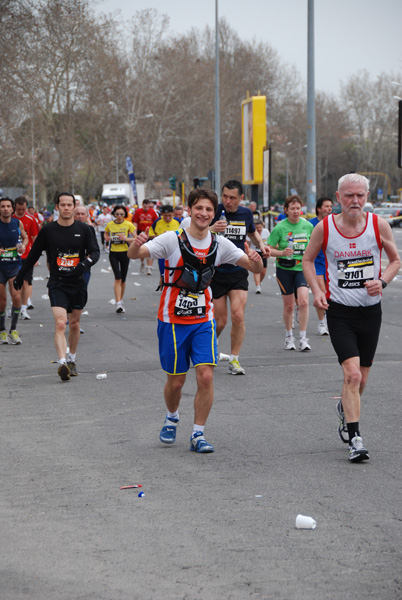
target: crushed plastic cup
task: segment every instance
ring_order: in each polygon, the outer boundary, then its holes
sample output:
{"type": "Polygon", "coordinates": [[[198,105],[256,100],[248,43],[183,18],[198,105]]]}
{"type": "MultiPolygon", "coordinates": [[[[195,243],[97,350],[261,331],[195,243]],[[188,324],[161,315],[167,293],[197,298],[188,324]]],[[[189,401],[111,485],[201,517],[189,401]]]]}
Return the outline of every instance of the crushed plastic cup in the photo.
{"type": "Polygon", "coordinates": [[[138,493],[138,497],[141,498],[145,497],[145,493],[142,491],[138,493]]]}
{"type": "Polygon", "coordinates": [[[101,269],[101,273],[110,273],[110,271],[109,270],[101,269]]]}
{"type": "Polygon", "coordinates": [[[218,360],[221,361],[230,361],[230,355],[222,353],[219,353],[219,357],[218,360]]]}
{"type": "Polygon", "coordinates": [[[312,517],[300,514],[298,514],[296,518],[296,520],[295,525],[297,529],[315,529],[316,527],[316,522],[312,517]]]}
{"type": "Polygon", "coordinates": [[[49,299],[49,296],[46,294],[45,294],[40,297],[43,299],[49,299]]]}
{"type": "Polygon", "coordinates": [[[102,380],[107,378],[107,374],[105,373],[99,373],[96,375],[96,379],[98,380],[102,380]]]}
{"type": "Polygon", "coordinates": [[[116,304],[116,300],[114,299],[112,299],[108,301],[109,304],[114,305],[116,304]]]}

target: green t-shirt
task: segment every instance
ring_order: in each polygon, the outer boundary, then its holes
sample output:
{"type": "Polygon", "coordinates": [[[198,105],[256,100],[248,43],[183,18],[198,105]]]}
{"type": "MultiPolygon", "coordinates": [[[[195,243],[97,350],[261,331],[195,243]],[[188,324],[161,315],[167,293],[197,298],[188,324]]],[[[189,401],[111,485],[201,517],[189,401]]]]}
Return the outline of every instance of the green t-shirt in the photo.
{"type": "Polygon", "coordinates": [[[289,259],[285,257],[277,257],[276,262],[277,266],[286,270],[291,270],[302,271],[302,258],[310,238],[312,232],[314,228],[312,224],[303,218],[300,218],[299,222],[295,224],[290,223],[287,218],[278,223],[272,231],[268,239],[268,244],[273,247],[277,247],[280,251],[288,247],[289,237],[293,237],[293,259],[289,259]]]}

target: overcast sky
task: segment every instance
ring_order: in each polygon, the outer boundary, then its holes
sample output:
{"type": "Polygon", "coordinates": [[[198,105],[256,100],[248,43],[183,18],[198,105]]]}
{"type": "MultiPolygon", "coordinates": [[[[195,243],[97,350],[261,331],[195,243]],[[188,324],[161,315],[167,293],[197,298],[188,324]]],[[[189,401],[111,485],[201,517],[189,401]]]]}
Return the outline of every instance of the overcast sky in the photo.
{"type": "MultiPolygon", "coordinates": [[[[383,71],[387,72],[402,73],[402,0],[315,0],[315,84],[317,90],[339,93],[339,81],[345,82],[349,76],[362,69],[367,69],[374,77],[383,71]]],[[[307,67],[307,0],[219,0],[219,15],[227,20],[242,39],[256,38],[269,43],[277,50],[281,59],[296,67],[305,80],[307,67]]],[[[203,28],[206,24],[213,28],[215,23],[215,0],[200,0],[193,2],[186,0],[100,0],[96,11],[116,14],[121,11],[122,19],[134,16],[137,10],[151,7],[170,17],[170,27],[173,32],[185,33],[195,26],[203,28]]],[[[397,92],[402,96],[402,85],[397,92]]]]}

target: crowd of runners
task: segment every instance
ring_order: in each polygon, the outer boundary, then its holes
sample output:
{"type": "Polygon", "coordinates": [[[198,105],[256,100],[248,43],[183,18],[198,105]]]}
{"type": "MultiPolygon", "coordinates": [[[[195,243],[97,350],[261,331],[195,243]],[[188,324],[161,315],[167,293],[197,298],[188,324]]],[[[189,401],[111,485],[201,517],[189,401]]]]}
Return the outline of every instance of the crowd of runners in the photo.
{"type": "Polygon", "coordinates": [[[332,198],[322,198],[317,201],[315,218],[309,221],[302,216],[302,199],[296,195],[289,196],[284,203],[284,217],[268,232],[255,205],[245,206],[242,183],[234,179],[223,184],[221,199],[211,190],[200,188],[189,193],[186,207],[165,205],[158,214],[148,199],[132,216],[124,205],[102,206],[96,214],[91,214],[69,193],[59,193],[55,204],[56,218],[43,222],[23,197],[14,200],[0,198],[0,344],[22,344],[17,327],[19,318],[30,319],[34,266],[42,256],[49,268],[48,293],[55,326],[54,342],[58,358],[58,375],[63,382],[78,375],[76,356],[81,332],[80,318],[87,301],[90,269],[101,257],[96,228],[103,251],[108,254],[114,277],[116,313],[125,313],[124,292],[130,259],[140,260],[140,271],[151,275],[154,261],[158,260],[160,299],[157,330],[161,365],[167,376],[164,392],[167,411],[160,435],[161,443],[173,444],[176,439],[182,390],[191,364],[195,367],[197,386],[194,404],[194,422],[189,448],[198,453],[212,453],[215,447],[205,439],[204,431],[213,400],[213,371],[219,360],[218,339],[230,319],[230,353],[227,357],[229,374],[236,376],[246,375],[239,358],[246,333],[245,316],[249,285],[248,272],[254,273],[255,293],[261,294],[269,256],[276,260],[276,279],[283,299],[284,350],[296,351],[295,328],[299,329],[298,349],[302,352],[312,351],[307,332],[309,316],[309,288],[313,295],[318,318],[317,335],[329,335],[343,372],[342,398],[337,405],[340,439],[349,445],[349,461],[358,462],[370,458],[360,432],[360,402],[374,358],[381,326],[381,298],[383,291],[396,275],[401,263],[390,226],[385,220],[363,210],[369,195],[369,181],[361,175],[349,174],[339,180],[336,197],[341,207],[340,214],[332,215],[332,198]],[[6,327],[7,290],[11,300],[11,322],[9,332],[6,327]],[[387,267],[381,271],[381,254],[383,249],[388,259],[387,267]]]}

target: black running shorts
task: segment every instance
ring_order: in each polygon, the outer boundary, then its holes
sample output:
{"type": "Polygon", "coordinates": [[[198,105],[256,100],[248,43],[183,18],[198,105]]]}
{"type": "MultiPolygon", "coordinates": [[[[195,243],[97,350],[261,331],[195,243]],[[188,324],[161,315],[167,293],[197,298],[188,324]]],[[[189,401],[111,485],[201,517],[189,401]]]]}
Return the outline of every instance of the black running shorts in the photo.
{"type": "Polygon", "coordinates": [[[217,270],[211,282],[211,286],[213,298],[217,299],[226,295],[229,291],[239,289],[248,291],[248,271],[240,267],[235,269],[225,271],[217,270]]]}
{"type": "Polygon", "coordinates": [[[382,314],[381,303],[365,307],[355,307],[347,306],[330,301],[327,313],[327,322],[332,344],[337,355],[340,365],[346,360],[356,356],[360,357],[360,366],[371,368],[373,361],[378,342],[381,325],[382,314]]]}
{"type": "Polygon", "coordinates": [[[88,296],[87,293],[87,285],[85,284],[77,288],[58,285],[53,285],[48,287],[48,292],[51,306],[64,308],[70,314],[73,310],[82,310],[86,305],[88,296]]]}
{"type": "Polygon", "coordinates": [[[290,270],[286,270],[276,266],[276,278],[281,291],[282,295],[289,295],[293,294],[297,295],[297,289],[301,287],[308,287],[304,276],[303,271],[290,270]]]}
{"type": "Polygon", "coordinates": [[[121,280],[123,284],[126,280],[130,260],[127,256],[127,251],[121,251],[117,252],[110,251],[109,256],[110,263],[116,280],[121,280]]]}

